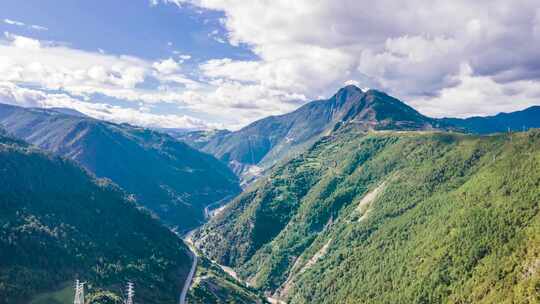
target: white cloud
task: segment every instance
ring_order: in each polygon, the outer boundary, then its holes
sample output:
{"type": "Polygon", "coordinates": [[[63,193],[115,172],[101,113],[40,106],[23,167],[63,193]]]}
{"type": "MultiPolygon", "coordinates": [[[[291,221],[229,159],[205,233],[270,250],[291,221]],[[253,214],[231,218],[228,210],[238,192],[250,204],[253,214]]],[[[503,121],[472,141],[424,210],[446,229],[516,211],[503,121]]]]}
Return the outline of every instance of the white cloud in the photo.
{"type": "MultiPolygon", "coordinates": [[[[261,59],[252,61],[223,59],[209,61],[201,66],[202,73],[215,81],[237,81],[249,85],[259,85],[268,90],[275,89],[302,94],[308,97],[327,96],[348,80],[356,80],[360,85],[381,89],[412,102],[421,109],[439,107],[440,111],[450,111],[450,106],[436,105],[438,100],[454,88],[475,90],[471,86],[483,84],[462,76],[460,66],[467,65],[471,70],[471,78],[491,81],[501,90],[495,90],[493,98],[506,101],[511,109],[521,104],[509,93],[523,81],[528,81],[530,87],[539,86],[540,68],[537,52],[540,47],[540,11],[536,0],[452,1],[411,0],[406,3],[392,0],[370,1],[346,0],[339,1],[325,0],[315,2],[307,0],[290,1],[192,0],[192,4],[208,9],[221,11],[225,13],[224,25],[227,31],[225,36],[231,45],[247,45],[261,59]]],[[[481,107],[465,108],[470,109],[457,114],[482,114],[481,107]]],[[[493,107],[483,98],[484,114],[491,114],[493,107]]],[[[451,104],[450,98],[444,101],[451,104]]],[[[460,100],[453,103],[459,106],[460,100]]]]}
{"type": "Polygon", "coordinates": [[[41,48],[41,44],[39,40],[13,34],[8,32],[4,32],[4,36],[11,42],[11,45],[17,48],[21,48],[30,49],[36,50],[41,48]]]}
{"type": "Polygon", "coordinates": [[[304,100],[305,97],[278,90],[270,90],[260,85],[246,86],[234,81],[221,82],[218,86],[219,79],[207,79],[202,82],[181,73],[180,62],[170,58],[154,62],[150,62],[130,56],[118,56],[97,52],[89,52],[70,48],[52,43],[44,43],[30,38],[8,34],[10,40],[0,44],[0,82],[4,83],[4,92],[7,83],[12,85],[10,101],[26,106],[64,106],[74,108],[94,117],[147,125],[154,123],[170,126],[182,123],[201,126],[215,126],[221,122],[227,123],[227,127],[235,128],[269,114],[279,114],[295,108],[291,101],[304,100]],[[155,104],[169,103],[209,118],[209,123],[191,118],[183,122],[175,115],[168,117],[147,112],[155,104]],[[100,106],[90,106],[98,100],[103,100],[100,96],[140,104],[138,112],[133,112],[132,107],[112,106],[107,100],[99,102],[100,106]],[[157,87],[146,87],[145,83],[147,79],[157,83],[157,87]],[[145,120],[136,120],[139,114],[145,120]],[[52,90],[60,94],[50,94],[52,90]],[[31,91],[27,87],[37,88],[31,91]]]}
{"type": "Polygon", "coordinates": [[[168,4],[173,4],[179,7],[183,4],[187,3],[187,1],[183,0],[149,0],[150,6],[155,6],[161,3],[168,4]]]}
{"type": "Polygon", "coordinates": [[[359,87],[361,85],[360,82],[359,82],[356,80],[348,80],[344,82],[344,84],[345,86],[352,85],[359,87]]]}
{"type": "Polygon", "coordinates": [[[25,23],[7,18],[2,21],[6,24],[23,27],[27,26],[26,27],[29,29],[40,31],[44,31],[48,30],[48,28],[43,26],[30,24],[31,25],[26,25],[25,23]]]}
{"type": "Polygon", "coordinates": [[[47,31],[48,29],[48,28],[43,26],[37,25],[30,25],[30,28],[35,30],[42,31],[47,31]]]}
{"type": "Polygon", "coordinates": [[[150,70],[150,64],[144,60],[127,56],[115,56],[89,52],[68,48],[63,46],[47,45],[38,40],[9,33],[5,33],[8,44],[0,44],[0,73],[0,80],[5,80],[35,85],[54,90],[62,89],[68,92],[85,93],[79,88],[88,88],[90,92],[98,92],[102,89],[128,89],[133,88],[144,81],[146,73],[150,70]]]}
{"type": "Polygon", "coordinates": [[[4,21],[4,23],[11,25],[20,26],[24,26],[26,25],[22,22],[9,19],[5,18],[7,19],[2,20],[4,21]]]}
{"type": "Polygon", "coordinates": [[[202,84],[192,79],[181,73],[181,64],[185,60],[181,58],[192,58],[189,56],[179,56],[181,59],[177,61],[171,58],[155,62],[152,65],[155,71],[153,75],[156,79],[164,83],[174,83],[182,85],[186,88],[193,89],[201,88],[202,84]]]}
{"type": "Polygon", "coordinates": [[[180,66],[178,62],[171,58],[157,62],[154,63],[153,66],[158,72],[167,75],[172,74],[179,71],[180,70],[180,66]]]}
{"type": "Polygon", "coordinates": [[[57,107],[69,108],[74,109],[91,117],[121,123],[128,123],[148,127],[186,128],[195,129],[221,127],[218,125],[209,124],[201,120],[185,115],[162,115],[149,113],[147,108],[143,106],[138,108],[128,108],[95,102],[93,103],[81,101],[66,94],[48,93],[43,91],[21,87],[9,82],[0,82],[0,97],[2,101],[20,106],[48,108],[57,107]]]}
{"type": "Polygon", "coordinates": [[[540,93],[540,87],[537,83],[527,80],[513,82],[509,84],[501,84],[486,76],[475,76],[470,66],[462,64],[459,74],[455,76],[458,85],[453,87],[442,89],[437,97],[418,99],[411,104],[421,109],[423,113],[435,117],[463,117],[489,115],[494,115],[501,112],[510,112],[520,110],[539,103],[540,93]]]}
{"type": "Polygon", "coordinates": [[[224,44],[227,43],[226,39],[218,32],[220,31],[216,29],[208,33],[208,37],[216,41],[216,42],[224,44]]]}
{"type": "Polygon", "coordinates": [[[210,32],[210,36],[230,44],[250,49],[258,58],[249,60],[216,58],[200,63],[196,60],[183,64],[192,57],[173,50],[174,57],[152,62],[138,58],[88,52],[55,45],[25,37],[6,36],[8,43],[0,44],[0,80],[66,92],[79,98],[88,98],[97,93],[135,103],[144,103],[140,108],[151,109],[152,104],[169,103],[200,113],[212,120],[236,127],[267,115],[284,113],[309,100],[332,94],[345,83],[384,90],[411,103],[425,113],[438,116],[480,114],[491,114],[495,111],[517,109],[534,103],[539,97],[537,89],[540,85],[540,62],[537,55],[540,44],[540,11],[536,0],[482,0],[474,1],[412,0],[405,3],[393,0],[368,1],[364,0],[319,1],[299,0],[252,1],[234,0],[149,0],[150,5],[167,4],[223,11],[222,28],[210,32]]]}
{"type": "Polygon", "coordinates": [[[192,56],[188,54],[185,54],[179,51],[175,50],[172,53],[177,56],[180,60],[177,62],[182,63],[188,60],[192,59],[192,56]]]}

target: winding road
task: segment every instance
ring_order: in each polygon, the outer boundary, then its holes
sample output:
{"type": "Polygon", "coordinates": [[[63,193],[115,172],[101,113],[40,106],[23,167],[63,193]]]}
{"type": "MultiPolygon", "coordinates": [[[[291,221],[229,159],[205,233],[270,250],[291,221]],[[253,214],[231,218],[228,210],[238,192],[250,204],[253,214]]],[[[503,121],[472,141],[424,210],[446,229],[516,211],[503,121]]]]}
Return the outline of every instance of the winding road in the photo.
{"type": "Polygon", "coordinates": [[[195,273],[197,264],[198,258],[196,254],[191,248],[189,244],[188,243],[188,247],[190,251],[190,254],[192,258],[192,265],[189,273],[188,276],[185,281],[179,300],[179,304],[187,304],[186,299],[187,293],[193,280],[193,277],[195,273]]]}
{"type": "MultiPolygon", "coordinates": [[[[192,230],[185,234],[182,238],[186,244],[189,250],[193,262],[189,273],[186,279],[179,298],[179,304],[187,304],[186,298],[194,276],[196,271],[198,258],[196,253],[193,248],[195,247],[191,240],[191,235],[199,228],[195,228],[197,229],[192,230]]],[[[234,195],[229,195],[217,202],[211,204],[205,207],[204,212],[205,218],[208,220],[212,215],[212,211],[210,211],[210,207],[215,205],[222,206],[226,204],[234,195]]]]}

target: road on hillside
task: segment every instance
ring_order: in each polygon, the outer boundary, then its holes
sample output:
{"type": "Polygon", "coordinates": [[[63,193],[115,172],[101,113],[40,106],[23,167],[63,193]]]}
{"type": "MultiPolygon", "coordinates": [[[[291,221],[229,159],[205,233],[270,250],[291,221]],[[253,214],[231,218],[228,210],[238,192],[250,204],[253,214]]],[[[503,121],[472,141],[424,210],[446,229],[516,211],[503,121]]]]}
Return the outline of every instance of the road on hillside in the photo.
{"type": "Polygon", "coordinates": [[[191,257],[192,257],[192,265],[189,273],[184,284],[179,300],[179,304],[187,304],[186,299],[187,293],[193,280],[193,277],[195,273],[198,258],[196,254],[191,250],[190,246],[186,246],[189,248],[191,257]]]}
{"type": "Polygon", "coordinates": [[[236,196],[237,195],[229,195],[216,202],[212,203],[208,205],[204,208],[204,216],[206,220],[208,220],[212,217],[212,213],[211,209],[217,209],[227,204],[230,200],[236,196]],[[215,206],[217,206],[217,208],[212,208],[215,206]]]}
{"type": "MultiPolygon", "coordinates": [[[[198,228],[192,230],[185,234],[182,238],[185,243],[190,251],[189,251],[192,258],[192,265],[190,271],[182,289],[179,300],[179,304],[187,304],[186,297],[194,277],[196,270],[198,258],[196,253],[192,247],[195,247],[191,240],[191,236],[198,228]]],[[[221,200],[212,204],[208,205],[204,210],[205,219],[209,219],[212,214],[210,210],[210,206],[216,205],[221,206],[225,205],[227,201],[231,199],[234,195],[229,195],[221,200]]]]}

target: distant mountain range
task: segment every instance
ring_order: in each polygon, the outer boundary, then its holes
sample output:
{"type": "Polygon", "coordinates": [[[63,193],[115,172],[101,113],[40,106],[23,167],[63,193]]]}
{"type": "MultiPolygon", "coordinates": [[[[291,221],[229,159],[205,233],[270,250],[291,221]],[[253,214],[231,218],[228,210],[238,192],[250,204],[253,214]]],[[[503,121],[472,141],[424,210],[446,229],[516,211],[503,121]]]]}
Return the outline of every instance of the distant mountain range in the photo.
{"type": "Polygon", "coordinates": [[[377,90],[363,91],[357,87],[350,85],[341,89],[329,99],[313,101],[290,113],[278,116],[271,116],[257,121],[235,132],[221,131],[199,131],[176,134],[176,138],[182,140],[196,148],[209,153],[227,163],[231,169],[245,181],[249,181],[276,163],[304,151],[322,137],[329,134],[334,130],[350,125],[362,131],[376,130],[449,130],[483,134],[540,127],[540,107],[534,107],[518,112],[487,117],[477,117],[465,119],[436,119],[425,116],[399,100],[377,90]]]}
{"type": "Polygon", "coordinates": [[[525,131],[532,128],[540,128],[540,106],[534,106],[523,110],[509,113],[501,113],[493,116],[481,117],[474,117],[462,119],[452,118],[448,118],[440,120],[445,123],[456,126],[467,132],[475,134],[487,134],[511,131],[525,131]]]}
{"type": "Polygon", "coordinates": [[[138,303],[176,303],[180,287],[187,276],[191,263],[187,248],[180,239],[146,212],[142,212],[126,193],[106,180],[97,180],[72,161],[46,153],[21,141],[8,137],[0,135],[0,304],[39,303],[59,303],[56,298],[60,296],[68,301],[73,302],[73,285],[76,277],[86,282],[87,300],[92,303],[120,303],[111,301],[100,301],[96,298],[119,299],[127,281],[133,281],[136,286],[138,303]]]}
{"type": "Polygon", "coordinates": [[[10,134],[52,153],[72,159],[100,178],[108,178],[134,196],[138,203],[147,208],[171,226],[178,226],[181,231],[186,231],[201,224],[204,220],[204,207],[238,192],[239,188],[237,178],[227,167],[210,155],[198,151],[166,134],[125,124],[116,124],[90,118],[84,115],[65,110],[25,108],[0,104],[0,123],[10,134]]]}

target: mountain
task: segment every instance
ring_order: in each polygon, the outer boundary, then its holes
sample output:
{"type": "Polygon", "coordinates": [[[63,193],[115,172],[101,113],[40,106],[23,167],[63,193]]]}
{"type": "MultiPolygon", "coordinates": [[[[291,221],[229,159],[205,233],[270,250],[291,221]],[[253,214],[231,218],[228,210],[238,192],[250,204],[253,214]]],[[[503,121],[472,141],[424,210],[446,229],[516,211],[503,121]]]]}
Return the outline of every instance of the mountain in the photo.
{"type": "Polygon", "coordinates": [[[34,303],[69,303],[65,300],[73,301],[73,283],[77,277],[86,283],[87,299],[118,299],[127,282],[132,280],[136,287],[136,298],[138,303],[174,303],[191,266],[191,260],[187,248],[177,236],[137,206],[124,192],[106,180],[95,179],[72,161],[45,153],[19,140],[0,134],[0,304],[34,303]]]}
{"type": "MultiPolygon", "coordinates": [[[[441,123],[436,120],[422,115],[404,103],[384,93],[374,90],[364,91],[354,86],[348,86],[341,89],[329,99],[310,102],[293,112],[284,115],[268,117],[255,122],[235,132],[227,133],[218,133],[218,136],[203,141],[196,146],[204,151],[212,154],[227,163],[237,174],[247,176],[256,175],[281,160],[303,151],[320,138],[335,129],[344,125],[353,125],[362,130],[432,130],[440,127],[441,123]]],[[[183,138],[188,142],[195,142],[189,138],[183,138]]]]}
{"type": "Polygon", "coordinates": [[[515,131],[520,131],[527,130],[531,128],[540,128],[540,106],[534,106],[524,110],[510,113],[501,113],[494,116],[480,117],[474,117],[462,119],[452,118],[448,118],[441,120],[445,123],[453,125],[468,132],[478,134],[488,134],[500,132],[515,131]]]}
{"type": "Polygon", "coordinates": [[[525,110],[511,113],[502,113],[495,116],[483,117],[474,117],[463,119],[454,118],[434,119],[423,115],[399,100],[377,90],[363,91],[352,84],[341,89],[329,99],[313,101],[290,113],[278,116],[271,116],[257,121],[235,132],[222,131],[198,131],[175,134],[175,138],[182,140],[197,149],[207,152],[228,163],[230,168],[246,183],[251,181],[276,163],[303,152],[324,135],[344,126],[352,125],[361,130],[450,130],[478,134],[488,134],[508,131],[521,131],[540,127],[540,106],[529,108],[525,110]]]}
{"type": "Polygon", "coordinates": [[[48,108],[47,110],[55,112],[62,114],[87,118],[89,118],[89,116],[85,115],[85,114],[73,109],[67,108],[60,108],[54,107],[56,108],[48,108]]]}
{"type": "Polygon", "coordinates": [[[86,117],[69,115],[53,110],[24,108],[0,104],[0,124],[11,134],[41,148],[74,160],[100,178],[109,178],[133,196],[142,205],[146,207],[170,225],[178,226],[180,230],[185,231],[197,226],[204,221],[204,207],[239,191],[237,178],[227,167],[213,157],[196,150],[166,134],[125,124],[115,124],[86,117]]]}
{"type": "Polygon", "coordinates": [[[165,132],[169,134],[175,138],[184,142],[185,142],[191,146],[196,149],[201,149],[205,146],[211,141],[220,141],[224,137],[225,137],[232,132],[228,130],[222,130],[216,129],[218,130],[200,130],[188,132],[181,132],[183,133],[167,131],[165,132]]]}
{"type": "Polygon", "coordinates": [[[302,303],[533,303],[539,302],[540,267],[540,131],[482,136],[440,132],[364,131],[349,125],[321,138],[305,152],[272,169],[270,173],[253,184],[193,236],[196,246],[210,258],[235,270],[243,281],[291,304],[302,303]]]}

